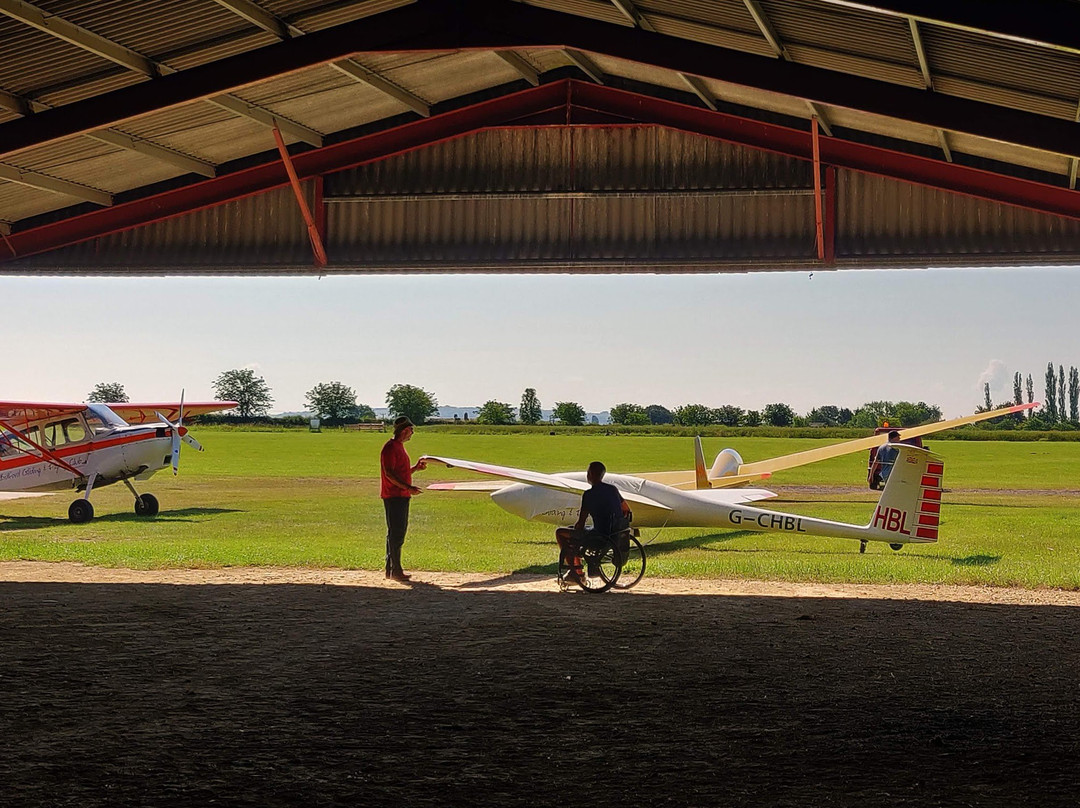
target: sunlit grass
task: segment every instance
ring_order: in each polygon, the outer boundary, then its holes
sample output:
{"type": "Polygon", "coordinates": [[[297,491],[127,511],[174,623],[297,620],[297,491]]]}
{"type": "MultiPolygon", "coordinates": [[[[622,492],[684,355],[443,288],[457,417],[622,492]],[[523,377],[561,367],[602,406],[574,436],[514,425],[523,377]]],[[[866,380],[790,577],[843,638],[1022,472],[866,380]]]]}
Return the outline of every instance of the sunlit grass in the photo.
{"type": "MultiPolygon", "coordinates": [[[[162,513],[152,521],[133,516],[128,491],[116,485],[93,493],[97,517],[88,525],[71,525],[65,517],[71,494],[0,503],[0,559],[62,560],[134,568],[260,565],[381,569],[385,528],[377,488],[377,455],[386,434],[280,432],[274,433],[200,429],[207,453],[184,452],[180,478],[163,473],[141,486],[161,499],[162,513]]],[[[1075,491],[1080,488],[1080,444],[941,441],[930,444],[946,460],[946,492],[940,543],[908,546],[898,553],[876,542],[861,556],[856,542],[710,529],[642,530],[648,554],[648,576],[732,577],[817,582],[932,582],[1080,589],[1080,512],[1075,491]]],[[[554,573],[555,557],[551,526],[526,523],[496,508],[484,494],[428,492],[414,502],[404,557],[408,567],[431,570],[554,573]]],[[[547,471],[578,469],[599,458],[616,472],[690,468],[693,444],[688,438],[650,437],[432,434],[421,430],[408,447],[414,457],[424,453],[483,460],[547,471]]],[[[876,495],[864,488],[865,455],[856,455],[778,474],[768,483],[781,497],[768,507],[863,524],[868,521],[876,495]],[[808,494],[801,486],[828,487],[808,494]]],[[[819,445],[822,441],[770,438],[706,439],[708,458],[730,443],[748,462],[819,445]]],[[[420,482],[468,478],[467,473],[439,468],[417,476],[420,482]]]]}

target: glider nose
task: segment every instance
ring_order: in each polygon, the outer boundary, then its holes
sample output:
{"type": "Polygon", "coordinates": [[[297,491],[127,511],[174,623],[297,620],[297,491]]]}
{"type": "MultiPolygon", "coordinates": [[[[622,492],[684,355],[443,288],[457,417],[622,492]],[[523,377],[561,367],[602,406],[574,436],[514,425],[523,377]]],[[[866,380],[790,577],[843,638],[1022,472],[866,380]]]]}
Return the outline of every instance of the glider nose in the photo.
{"type": "Polygon", "coordinates": [[[518,483],[503,488],[492,493],[491,498],[499,507],[513,515],[526,520],[530,519],[532,515],[532,499],[533,487],[518,483]]]}

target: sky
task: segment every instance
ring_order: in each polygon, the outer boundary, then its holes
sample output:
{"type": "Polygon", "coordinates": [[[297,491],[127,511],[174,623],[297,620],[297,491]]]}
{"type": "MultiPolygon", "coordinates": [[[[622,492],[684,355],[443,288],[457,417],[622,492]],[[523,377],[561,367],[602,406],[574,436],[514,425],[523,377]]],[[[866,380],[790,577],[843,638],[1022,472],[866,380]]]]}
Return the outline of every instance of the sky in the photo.
{"type": "Polygon", "coordinates": [[[517,406],[525,387],[534,387],[543,407],[574,400],[593,413],[623,402],[677,406],[689,403],[759,409],[772,402],[789,403],[800,415],[824,403],[853,408],[873,399],[922,401],[940,406],[946,418],[972,413],[983,400],[982,383],[990,380],[994,403],[1011,400],[1013,372],[1033,375],[1037,400],[1041,400],[1046,363],[1080,366],[1080,270],[1064,268],[869,270],[692,275],[550,275],[342,276],[282,278],[0,278],[5,305],[0,330],[7,353],[1,398],[16,401],[80,402],[99,381],[120,381],[133,401],[176,401],[184,388],[188,401],[213,399],[212,381],[224,370],[252,367],[271,387],[274,412],[306,410],[305,393],[319,382],[340,381],[355,389],[359,403],[382,407],[393,383],[418,384],[447,406],[479,406],[491,398],[517,406]]]}

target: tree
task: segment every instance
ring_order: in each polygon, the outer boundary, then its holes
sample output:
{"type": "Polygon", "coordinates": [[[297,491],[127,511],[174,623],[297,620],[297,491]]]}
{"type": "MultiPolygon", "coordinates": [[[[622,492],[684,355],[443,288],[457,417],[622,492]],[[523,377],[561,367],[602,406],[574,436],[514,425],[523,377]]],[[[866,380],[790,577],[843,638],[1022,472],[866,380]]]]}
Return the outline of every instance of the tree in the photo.
{"type": "Polygon", "coordinates": [[[747,410],[743,418],[741,424],[748,427],[756,427],[761,425],[762,421],[762,416],[760,411],[752,410],[747,410]]]}
{"type": "Polygon", "coordinates": [[[364,404],[358,404],[355,409],[353,416],[359,421],[372,421],[376,420],[376,414],[371,406],[364,404]]]}
{"type": "Polygon", "coordinates": [[[738,426],[743,416],[743,410],[737,406],[731,405],[724,405],[713,410],[713,416],[717,424],[728,426],[738,426]]]}
{"type": "Polygon", "coordinates": [[[1027,403],[1034,403],[1034,394],[1033,381],[1032,377],[1029,373],[1026,378],[1026,389],[1027,403]]]}
{"type": "Polygon", "coordinates": [[[123,384],[116,382],[98,382],[87,396],[87,401],[93,403],[97,402],[104,403],[125,403],[130,401],[123,384]]]}
{"type": "Polygon", "coordinates": [[[522,396],[519,411],[519,421],[523,424],[528,424],[533,425],[538,423],[542,417],[541,405],[538,399],[534,388],[526,388],[522,396]]]}
{"type": "Polygon", "coordinates": [[[386,394],[386,401],[391,417],[407,416],[415,425],[422,425],[426,419],[438,413],[438,404],[436,398],[425,390],[419,387],[407,384],[394,384],[386,394]]]}
{"type": "Polygon", "coordinates": [[[851,410],[846,408],[842,408],[832,405],[823,405],[823,406],[815,408],[808,413],[807,420],[811,425],[816,424],[820,424],[831,427],[845,425],[851,421],[853,414],[851,410]]]}
{"type": "Polygon", "coordinates": [[[213,383],[216,396],[221,400],[237,401],[236,413],[240,418],[247,418],[265,415],[273,402],[268,385],[262,377],[256,377],[252,369],[234,369],[222,373],[213,383]]]}
{"type": "Polygon", "coordinates": [[[353,389],[337,381],[316,384],[306,395],[306,402],[309,409],[321,419],[333,423],[340,423],[349,417],[356,417],[357,411],[356,394],[353,389]]]}
{"type": "Polygon", "coordinates": [[[663,406],[658,404],[653,404],[645,407],[646,414],[651,424],[670,424],[674,422],[674,417],[670,410],[663,406]]]}
{"type": "Polygon", "coordinates": [[[987,412],[991,411],[993,407],[991,399],[990,386],[989,382],[984,382],[984,409],[981,411],[987,412]]]}
{"type": "Polygon", "coordinates": [[[707,426],[715,423],[715,414],[714,410],[701,404],[688,404],[677,408],[674,412],[674,419],[675,423],[685,426],[707,426]]]}
{"type": "Polygon", "coordinates": [[[1045,377],[1045,405],[1044,416],[1046,421],[1051,424],[1056,423],[1058,419],[1058,414],[1056,393],[1055,372],[1051,361],[1047,366],[1045,377]]]}
{"type": "Polygon", "coordinates": [[[643,407],[639,405],[627,403],[623,403],[611,407],[609,415],[611,423],[622,425],[647,425],[651,423],[648,415],[643,407]]]}
{"type": "Polygon", "coordinates": [[[766,423],[773,426],[789,426],[795,421],[795,411],[788,405],[783,403],[767,404],[763,411],[763,416],[766,423]]]}
{"type": "Polygon", "coordinates": [[[1014,404],[1019,405],[1023,403],[1022,380],[1022,375],[1019,371],[1014,374],[1013,384],[1014,404]]]}
{"type": "Polygon", "coordinates": [[[575,402],[557,402],[552,413],[554,418],[564,425],[571,426],[583,426],[585,419],[585,412],[582,406],[575,402]]]}
{"type": "Polygon", "coordinates": [[[488,400],[480,409],[475,420],[479,423],[490,425],[507,425],[514,423],[514,410],[509,404],[500,402],[493,400],[488,400]]]}
{"type": "Polygon", "coordinates": [[[1080,425],[1080,373],[1075,366],[1071,366],[1069,372],[1069,388],[1068,392],[1069,400],[1069,421],[1075,425],[1080,425]]]}
{"type": "Polygon", "coordinates": [[[1063,422],[1067,419],[1066,398],[1066,380],[1063,366],[1059,365],[1057,378],[1058,386],[1058,395],[1057,399],[1059,414],[1059,420],[1063,422]]]}

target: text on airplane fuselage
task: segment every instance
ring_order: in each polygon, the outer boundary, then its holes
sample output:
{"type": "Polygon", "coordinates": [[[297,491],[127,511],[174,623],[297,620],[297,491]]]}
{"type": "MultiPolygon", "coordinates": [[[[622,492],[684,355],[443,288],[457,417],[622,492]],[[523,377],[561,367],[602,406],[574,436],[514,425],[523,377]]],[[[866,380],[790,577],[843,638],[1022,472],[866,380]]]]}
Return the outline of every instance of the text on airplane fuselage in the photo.
{"type": "Polygon", "coordinates": [[[873,522],[874,527],[879,527],[886,531],[910,535],[910,531],[906,528],[907,512],[894,508],[882,508],[879,506],[875,511],[873,522]]]}
{"type": "Polygon", "coordinates": [[[732,524],[739,525],[753,523],[763,529],[796,532],[806,532],[803,526],[801,518],[783,514],[761,513],[756,515],[750,514],[744,514],[740,509],[730,511],[729,518],[732,524]]]}

